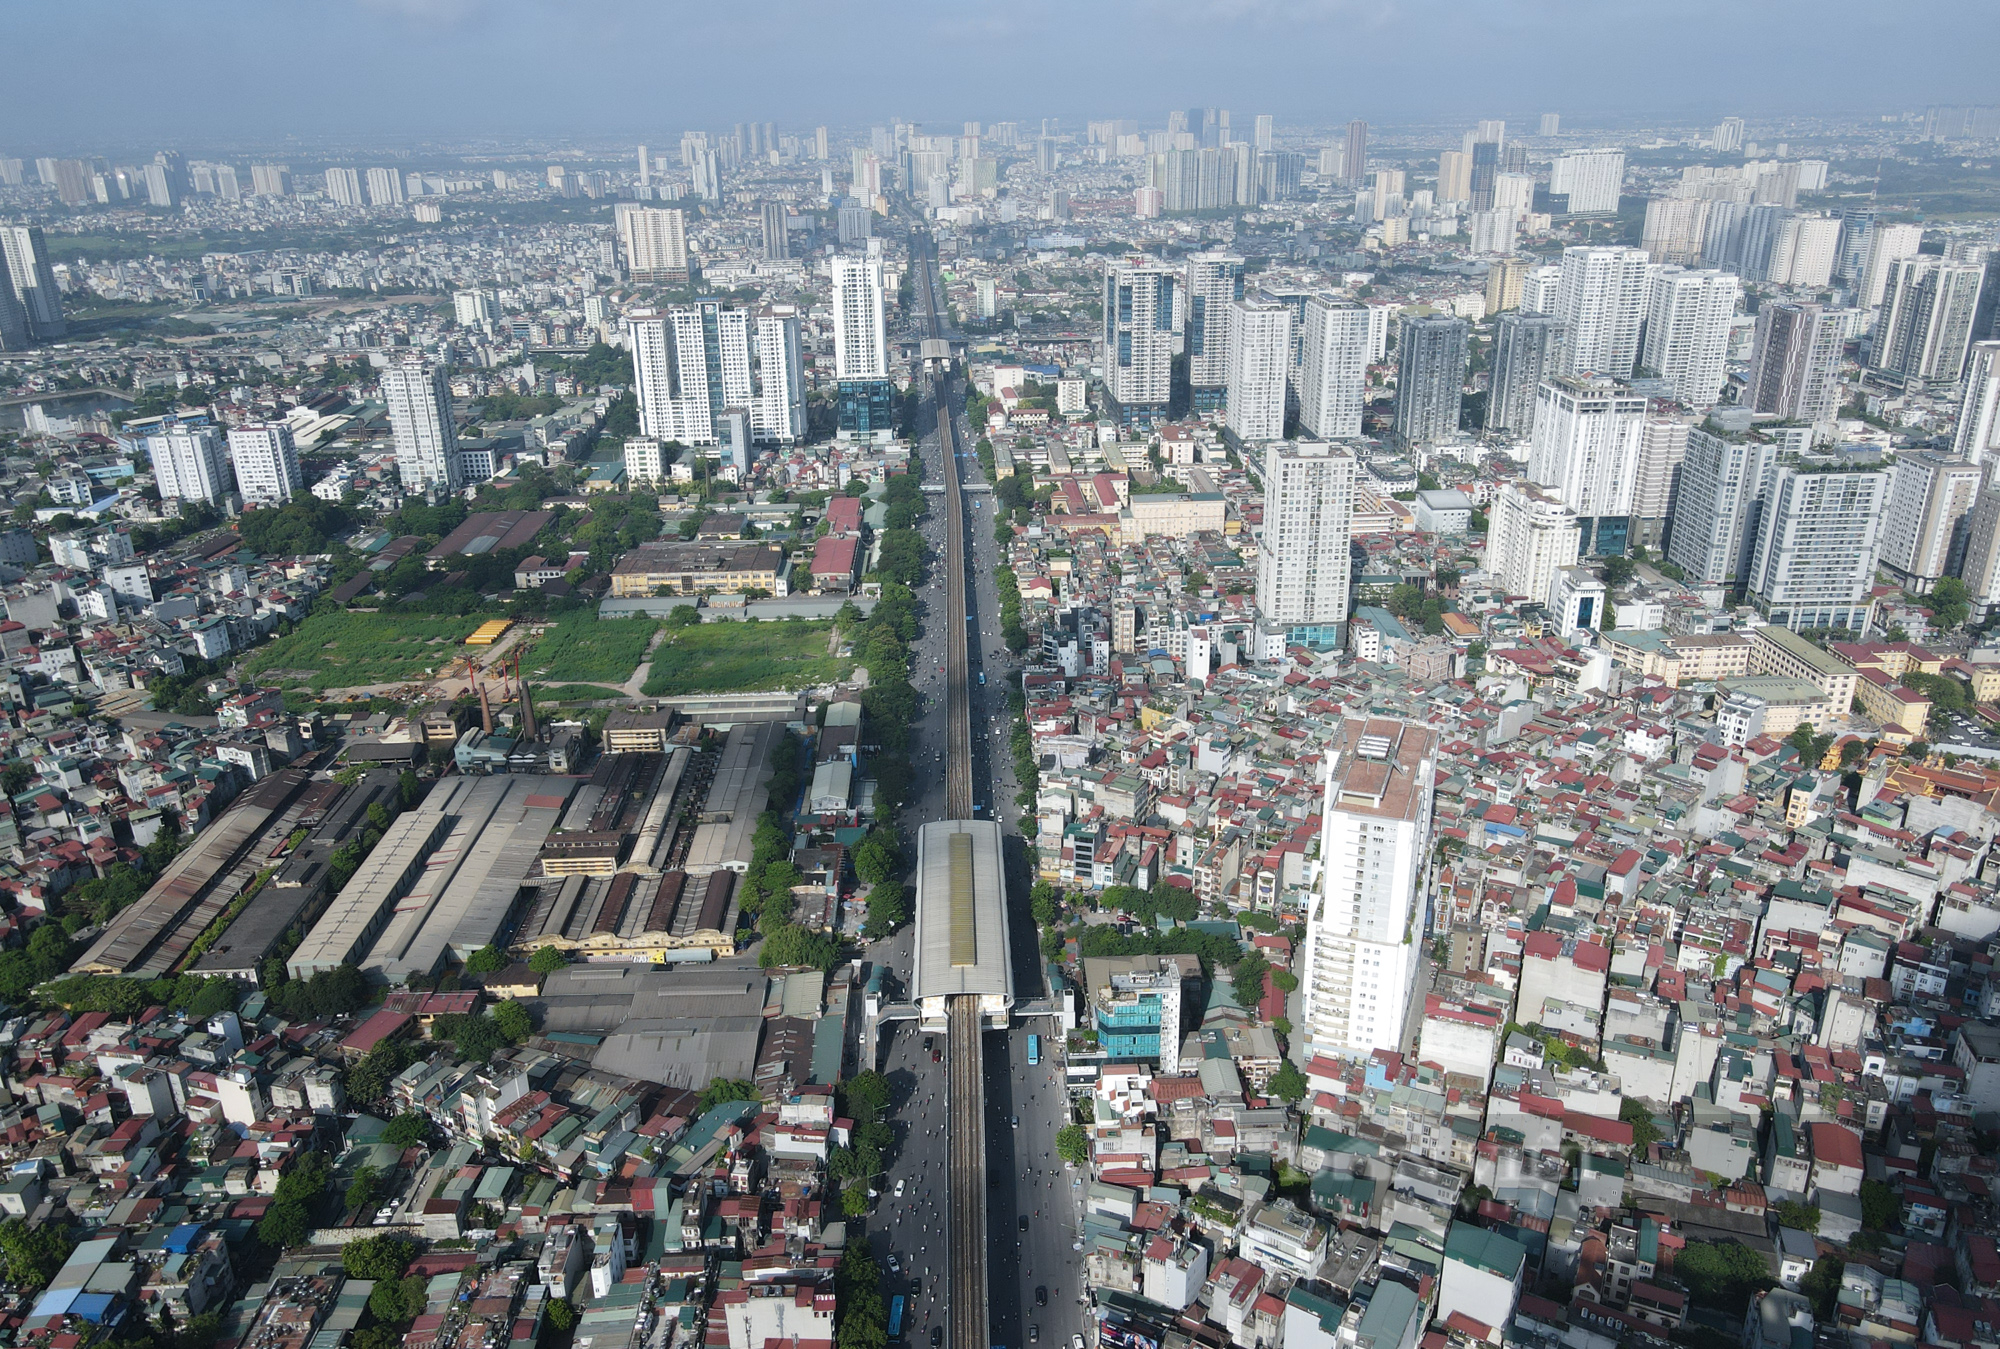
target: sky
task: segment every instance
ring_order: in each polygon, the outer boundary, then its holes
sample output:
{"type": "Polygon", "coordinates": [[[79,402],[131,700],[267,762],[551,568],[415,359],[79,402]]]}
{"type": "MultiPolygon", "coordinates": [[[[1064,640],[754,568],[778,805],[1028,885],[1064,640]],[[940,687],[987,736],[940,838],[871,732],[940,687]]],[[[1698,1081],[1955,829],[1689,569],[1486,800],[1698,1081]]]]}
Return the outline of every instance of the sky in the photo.
{"type": "Polygon", "coordinates": [[[897,116],[936,124],[1061,116],[1069,130],[1094,117],[1130,117],[1160,127],[1169,107],[1227,106],[1238,120],[1269,111],[1284,125],[1446,120],[1561,112],[1569,126],[1704,122],[1733,112],[1755,117],[1912,111],[1932,102],[1995,101],[2000,11],[1990,0],[1350,0],[879,0],[782,0],[700,5],[632,0],[11,0],[0,6],[0,51],[12,52],[0,90],[0,155],[111,153],[114,148],[267,142],[364,143],[474,136],[677,138],[679,130],[769,119],[786,129],[860,125],[897,116]]]}

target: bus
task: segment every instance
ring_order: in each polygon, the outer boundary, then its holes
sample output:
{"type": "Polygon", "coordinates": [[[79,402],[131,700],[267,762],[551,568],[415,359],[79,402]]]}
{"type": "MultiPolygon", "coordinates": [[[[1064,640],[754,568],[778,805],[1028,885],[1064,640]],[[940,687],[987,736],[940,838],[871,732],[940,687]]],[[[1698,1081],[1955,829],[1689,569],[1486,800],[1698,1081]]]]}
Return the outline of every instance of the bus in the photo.
{"type": "Polygon", "coordinates": [[[897,1295],[892,1299],[888,1332],[888,1336],[892,1341],[899,1338],[905,1309],[905,1296],[897,1295]]]}
{"type": "Polygon", "coordinates": [[[1038,1065],[1040,1060],[1040,1035],[1031,1033],[1028,1038],[1028,1062],[1030,1066],[1038,1065]]]}

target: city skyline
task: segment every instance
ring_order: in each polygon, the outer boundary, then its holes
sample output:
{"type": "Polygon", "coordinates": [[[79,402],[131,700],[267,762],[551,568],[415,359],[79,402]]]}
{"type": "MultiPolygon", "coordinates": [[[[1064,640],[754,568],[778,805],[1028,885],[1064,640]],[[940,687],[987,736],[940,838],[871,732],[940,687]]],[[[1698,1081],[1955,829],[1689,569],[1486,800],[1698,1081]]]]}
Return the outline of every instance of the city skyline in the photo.
{"type": "Polygon", "coordinates": [[[83,41],[122,73],[81,100],[48,100],[27,80],[0,91],[0,121],[23,148],[136,133],[181,140],[269,127],[282,136],[615,135],[655,126],[697,126],[749,116],[858,123],[898,116],[944,121],[1037,111],[1068,118],[1153,115],[1192,101],[1270,111],[1282,125],[1563,111],[1567,128],[1632,117],[1879,115],[1983,96],[1987,50],[1976,43],[1906,43],[1912,25],[1948,32],[1991,17],[1972,0],[1934,0],[1890,10],[1851,1],[1738,10],[1711,0],[1671,7],[1455,6],[1446,14],[1335,0],[1232,0],[1220,10],[1118,3],[1079,12],[1037,2],[973,16],[908,5],[876,6],[873,24],[800,6],[755,21],[613,2],[562,12],[532,0],[356,0],[339,14],[197,3],[167,11],[114,0],[89,8],[17,9],[0,23],[14,50],[63,50],[83,41]],[[971,54],[1051,41],[1073,51],[1118,47],[1141,59],[1113,64],[1088,83],[999,62],[984,68],[971,54]],[[1802,27],[1841,34],[1872,56],[1866,92],[1826,82],[1817,56],[1790,55],[1802,27]],[[677,72],[649,108],[632,83],[659,78],[661,54],[692,47],[737,50],[752,42],[765,78],[745,84],[732,61],[677,72]],[[1686,36],[1726,25],[1732,40],[1691,60],[1603,60],[1606,51],[1683,50],[1686,36]],[[304,79],[269,52],[308,49],[337,79],[304,79]],[[571,61],[542,72],[553,50],[589,57],[593,77],[577,80],[571,61]],[[838,72],[870,64],[894,75],[884,81],[847,81],[838,72]],[[1184,42],[1186,24],[1203,23],[1214,41],[1184,42]],[[1522,69],[1549,70],[1540,89],[1521,85],[1522,69]],[[228,71],[228,79],[188,80],[189,69],[228,71]]]}

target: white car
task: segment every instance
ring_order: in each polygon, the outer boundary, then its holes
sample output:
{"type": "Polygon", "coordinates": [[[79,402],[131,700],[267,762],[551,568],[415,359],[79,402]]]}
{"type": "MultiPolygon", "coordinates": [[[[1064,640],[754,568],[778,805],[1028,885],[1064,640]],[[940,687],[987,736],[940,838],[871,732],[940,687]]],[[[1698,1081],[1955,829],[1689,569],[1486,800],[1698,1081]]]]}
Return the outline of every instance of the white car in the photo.
{"type": "Polygon", "coordinates": [[[903,1197],[905,1188],[905,1180],[899,1178],[894,1187],[894,1196],[899,1198],[903,1197]]]}

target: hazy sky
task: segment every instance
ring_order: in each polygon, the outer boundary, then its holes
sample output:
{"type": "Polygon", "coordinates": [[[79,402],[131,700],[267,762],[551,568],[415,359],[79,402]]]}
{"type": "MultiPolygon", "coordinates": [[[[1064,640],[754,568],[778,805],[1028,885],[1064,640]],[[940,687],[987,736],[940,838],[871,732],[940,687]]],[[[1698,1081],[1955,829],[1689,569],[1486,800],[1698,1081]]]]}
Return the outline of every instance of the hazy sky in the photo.
{"type": "Polygon", "coordinates": [[[1296,123],[1524,115],[1554,109],[1578,126],[1612,119],[1906,110],[1936,101],[1993,101],[2000,54],[2000,9],[1990,0],[1261,0],[991,0],[987,3],[769,0],[702,5],[593,0],[8,0],[0,6],[0,50],[10,53],[0,85],[0,154],[30,154],[300,136],[314,140],[522,134],[652,136],[755,118],[788,125],[853,124],[899,115],[941,124],[970,119],[1124,116],[1159,126],[1168,107],[1208,104],[1296,123]]]}

